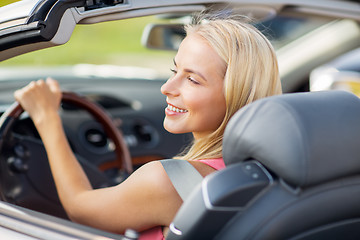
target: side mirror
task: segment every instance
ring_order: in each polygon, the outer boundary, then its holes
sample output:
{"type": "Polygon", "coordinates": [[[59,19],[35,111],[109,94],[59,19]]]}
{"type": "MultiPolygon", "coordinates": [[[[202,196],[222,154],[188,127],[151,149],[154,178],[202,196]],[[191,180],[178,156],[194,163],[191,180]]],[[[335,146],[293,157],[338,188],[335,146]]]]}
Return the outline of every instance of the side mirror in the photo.
{"type": "Polygon", "coordinates": [[[186,35],[183,24],[150,24],[145,27],[142,37],[142,44],[146,47],[151,49],[168,50],[172,50],[176,51],[178,49],[181,42],[185,37],[186,35]]]}

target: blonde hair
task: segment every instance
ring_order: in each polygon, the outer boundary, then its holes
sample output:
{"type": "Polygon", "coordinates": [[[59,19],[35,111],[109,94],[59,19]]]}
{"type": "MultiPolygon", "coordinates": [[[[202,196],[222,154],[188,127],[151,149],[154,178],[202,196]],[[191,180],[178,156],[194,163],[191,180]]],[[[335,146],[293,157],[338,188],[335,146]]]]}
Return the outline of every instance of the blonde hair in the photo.
{"type": "Polygon", "coordinates": [[[188,35],[195,33],[204,38],[223,60],[226,64],[226,70],[224,74],[224,92],[226,104],[226,113],[223,121],[216,131],[206,137],[194,140],[193,144],[181,154],[175,158],[190,160],[201,159],[218,158],[222,157],[222,143],[224,131],[228,122],[235,112],[247,104],[261,98],[282,93],[277,60],[275,52],[270,42],[260,31],[250,24],[233,18],[219,19],[208,19],[204,22],[189,25],[185,28],[188,35]]]}

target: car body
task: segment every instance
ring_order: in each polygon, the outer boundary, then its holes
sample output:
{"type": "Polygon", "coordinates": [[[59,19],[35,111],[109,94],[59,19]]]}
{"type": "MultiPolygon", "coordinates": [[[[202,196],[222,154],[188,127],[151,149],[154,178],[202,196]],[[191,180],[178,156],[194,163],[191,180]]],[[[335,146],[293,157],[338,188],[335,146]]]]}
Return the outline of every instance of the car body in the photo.
{"type": "MultiPolygon", "coordinates": [[[[164,67],[162,63],[151,64],[151,68],[140,66],[121,66],[109,63],[101,64],[83,63],[55,66],[12,66],[6,62],[15,61],[19,56],[43,49],[50,52],[54,46],[71,44],[74,29],[81,25],[87,25],[91,27],[103,22],[116,21],[120,24],[127,19],[153,15],[158,15],[163,22],[150,25],[144,31],[143,44],[151,48],[176,50],[183,33],[180,28],[188,22],[191,14],[210,9],[219,9],[247,15],[255,19],[255,24],[269,37],[276,49],[278,57],[283,91],[286,93],[310,91],[310,74],[312,77],[311,86],[322,85],[321,80],[314,80],[316,72],[321,72],[317,68],[344,55],[360,47],[360,4],[356,1],[326,0],[316,1],[256,0],[186,0],[178,1],[164,0],[160,1],[120,0],[24,0],[0,8],[0,60],[3,64],[0,68],[0,110],[3,114],[14,101],[13,92],[31,81],[50,76],[58,80],[65,91],[73,91],[102,106],[112,117],[123,135],[132,157],[132,163],[135,168],[153,160],[171,158],[182,150],[192,140],[189,134],[174,135],[164,131],[162,124],[166,103],[159,89],[168,77],[154,65],[164,67]],[[164,30],[160,34],[168,40],[175,36],[175,40],[169,45],[157,42],[154,36],[156,29],[164,30]],[[170,35],[165,35],[165,31],[173,29],[170,35]]],[[[36,163],[25,163],[14,159],[13,155],[26,150],[17,148],[11,149],[1,148],[1,157],[2,200],[0,204],[0,235],[10,239],[123,239],[124,237],[69,222],[56,196],[56,192],[50,174],[45,181],[38,179],[39,172],[27,170],[36,168],[36,163]],[[17,180],[20,184],[11,184],[17,180]]],[[[71,105],[64,104],[61,113],[65,131],[71,146],[84,166],[88,170],[96,188],[121,182],[123,176],[113,164],[111,160],[115,158],[113,142],[107,138],[101,125],[85,112],[71,105]],[[101,176],[91,170],[94,166],[102,170],[101,176]]],[[[40,139],[29,117],[24,114],[13,127],[13,134],[40,139]]],[[[356,58],[350,58],[350,62],[359,68],[352,68],[358,80],[360,58],[358,53],[356,58]]],[[[92,51],[100,47],[94,42],[92,51]]],[[[133,232],[129,231],[127,239],[131,239],[133,232]]],[[[138,57],[130,65],[139,62],[138,57]]],[[[172,61],[168,54],[167,61],[172,61]]],[[[348,69],[339,67],[340,71],[348,69]]]]}

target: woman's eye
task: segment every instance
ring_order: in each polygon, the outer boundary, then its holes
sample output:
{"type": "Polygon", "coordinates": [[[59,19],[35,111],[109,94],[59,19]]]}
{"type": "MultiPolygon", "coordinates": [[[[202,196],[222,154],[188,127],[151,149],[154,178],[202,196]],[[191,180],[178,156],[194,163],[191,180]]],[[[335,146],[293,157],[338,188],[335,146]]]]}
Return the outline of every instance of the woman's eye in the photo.
{"type": "Polygon", "coordinates": [[[189,76],[189,77],[186,78],[190,81],[190,82],[195,84],[199,84],[200,83],[193,78],[189,76]]]}
{"type": "Polygon", "coordinates": [[[174,74],[178,73],[176,72],[178,71],[174,69],[170,69],[170,71],[174,74]]]}

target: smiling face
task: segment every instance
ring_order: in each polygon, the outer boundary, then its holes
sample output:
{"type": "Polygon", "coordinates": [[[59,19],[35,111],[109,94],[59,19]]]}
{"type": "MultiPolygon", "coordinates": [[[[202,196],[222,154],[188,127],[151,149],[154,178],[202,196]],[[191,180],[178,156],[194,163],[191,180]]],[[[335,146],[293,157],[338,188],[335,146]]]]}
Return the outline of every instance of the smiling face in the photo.
{"type": "Polygon", "coordinates": [[[181,44],[177,54],[174,60],[173,76],[161,87],[161,92],[168,97],[166,100],[168,105],[165,111],[164,128],[171,133],[183,133],[192,132],[195,139],[203,137],[216,130],[224,119],[226,108],[224,92],[224,83],[225,63],[203,38],[196,33],[192,33],[185,38],[181,44]]]}

